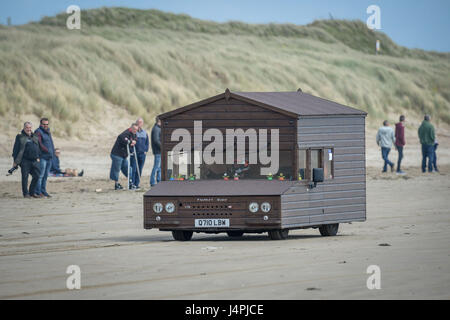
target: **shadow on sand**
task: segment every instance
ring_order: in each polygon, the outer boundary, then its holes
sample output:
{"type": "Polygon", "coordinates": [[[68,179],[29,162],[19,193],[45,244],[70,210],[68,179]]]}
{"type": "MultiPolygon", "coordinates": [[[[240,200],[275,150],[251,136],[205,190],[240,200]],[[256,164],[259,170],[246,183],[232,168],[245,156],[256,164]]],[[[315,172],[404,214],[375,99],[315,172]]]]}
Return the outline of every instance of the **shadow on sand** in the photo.
{"type": "MultiPolygon", "coordinates": [[[[261,234],[245,234],[240,237],[230,237],[225,234],[209,234],[195,233],[190,241],[191,242],[238,242],[261,241],[276,241],[276,240],[272,240],[268,237],[267,233],[261,234]]],[[[160,235],[142,236],[126,236],[118,237],[104,238],[104,240],[109,240],[117,242],[172,242],[177,241],[172,238],[171,232],[165,232],[160,235]]],[[[299,234],[293,234],[288,236],[288,238],[284,240],[277,240],[279,241],[289,241],[310,239],[321,238],[327,239],[332,239],[349,236],[345,234],[339,234],[333,237],[323,237],[319,234],[307,234],[303,235],[299,234]]]]}

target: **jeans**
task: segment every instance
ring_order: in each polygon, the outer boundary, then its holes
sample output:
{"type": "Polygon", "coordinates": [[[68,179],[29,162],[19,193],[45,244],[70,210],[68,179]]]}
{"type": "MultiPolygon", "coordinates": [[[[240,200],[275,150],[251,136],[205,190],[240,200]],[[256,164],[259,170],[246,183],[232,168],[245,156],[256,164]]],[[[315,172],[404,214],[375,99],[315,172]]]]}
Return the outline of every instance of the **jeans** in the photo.
{"type": "Polygon", "coordinates": [[[46,185],[48,176],[50,171],[52,159],[40,159],[39,165],[40,167],[40,173],[36,186],[35,192],[37,195],[42,194],[47,194],[46,189],[46,185]]]}
{"type": "Polygon", "coordinates": [[[391,166],[391,168],[394,164],[388,159],[388,155],[389,155],[391,149],[390,148],[382,147],[381,150],[382,154],[382,158],[384,161],[383,173],[387,171],[387,165],[391,166]]]}
{"type": "Polygon", "coordinates": [[[422,144],[422,172],[426,172],[427,160],[428,157],[428,171],[432,173],[433,167],[432,168],[433,163],[434,145],[428,145],[422,144]]]}
{"type": "Polygon", "coordinates": [[[35,191],[40,174],[40,164],[36,160],[32,161],[32,160],[23,159],[20,165],[21,169],[22,185],[22,192],[24,196],[28,195],[32,195],[35,194],[35,191]],[[32,175],[32,179],[29,190],[28,187],[28,177],[30,173],[32,175]]]}
{"type": "Polygon", "coordinates": [[[403,158],[403,146],[397,146],[398,155],[397,172],[400,172],[401,170],[401,162],[403,158]]]}
{"type": "Polygon", "coordinates": [[[435,171],[438,171],[437,164],[437,159],[436,152],[438,145],[439,144],[435,143],[433,149],[433,162],[432,160],[433,167],[435,171]]]}
{"type": "Polygon", "coordinates": [[[132,183],[137,187],[139,187],[140,181],[140,175],[142,175],[142,172],[146,158],[146,154],[144,153],[137,153],[137,161],[138,167],[136,167],[136,160],[133,154],[130,158],[130,159],[132,171],[131,170],[132,183]],[[137,169],[137,168],[139,168],[139,173],[137,169]]]}
{"type": "Polygon", "coordinates": [[[122,157],[111,154],[110,153],[111,160],[112,158],[112,163],[110,171],[110,179],[118,183],[120,171],[127,177],[128,177],[128,162],[127,158],[122,158],[122,157]]]}
{"type": "Polygon", "coordinates": [[[150,185],[153,186],[156,184],[155,181],[155,175],[157,176],[156,179],[157,183],[161,181],[161,154],[155,154],[154,157],[154,163],[150,178],[150,185]]]}

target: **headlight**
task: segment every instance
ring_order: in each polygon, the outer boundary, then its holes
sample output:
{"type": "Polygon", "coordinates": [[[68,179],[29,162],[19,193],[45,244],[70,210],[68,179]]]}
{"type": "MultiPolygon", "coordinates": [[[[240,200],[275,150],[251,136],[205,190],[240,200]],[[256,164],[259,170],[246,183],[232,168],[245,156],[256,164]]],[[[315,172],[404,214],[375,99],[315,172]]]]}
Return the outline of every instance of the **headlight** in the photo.
{"type": "Polygon", "coordinates": [[[159,203],[155,203],[153,206],[153,209],[155,213],[161,213],[163,209],[163,205],[162,204],[158,202],[159,203]]]}
{"type": "Polygon", "coordinates": [[[270,203],[266,202],[265,202],[261,204],[261,210],[265,213],[269,212],[271,210],[271,206],[270,203]]]}
{"type": "Polygon", "coordinates": [[[175,209],[175,207],[174,203],[170,202],[168,202],[165,206],[166,211],[169,213],[173,213],[175,209]]]}
{"type": "Polygon", "coordinates": [[[253,213],[256,213],[258,211],[259,207],[258,203],[254,202],[251,202],[249,205],[249,211],[253,213]]]}

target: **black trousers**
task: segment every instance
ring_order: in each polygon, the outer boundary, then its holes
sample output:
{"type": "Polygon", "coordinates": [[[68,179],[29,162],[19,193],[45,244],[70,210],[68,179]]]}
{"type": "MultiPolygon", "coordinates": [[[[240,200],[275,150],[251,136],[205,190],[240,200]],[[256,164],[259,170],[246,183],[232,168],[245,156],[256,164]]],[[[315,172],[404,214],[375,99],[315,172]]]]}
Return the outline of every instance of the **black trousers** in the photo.
{"type": "Polygon", "coordinates": [[[22,183],[22,191],[24,196],[27,195],[32,195],[34,194],[39,177],[40,173],[40,169],[39,162],[25,159],[23,159],[20,165],[21,169],[22,183]],[[32,180],[30,185],[30,187],[28,190],[28,177],[30,173],[32,177],[32,180]]]}
{"type": "Polygon", "coordinates": [[[401,162],[403,158],[403,146],[397,146],[398,156],[397,172],[401,171],[401,162]]]}

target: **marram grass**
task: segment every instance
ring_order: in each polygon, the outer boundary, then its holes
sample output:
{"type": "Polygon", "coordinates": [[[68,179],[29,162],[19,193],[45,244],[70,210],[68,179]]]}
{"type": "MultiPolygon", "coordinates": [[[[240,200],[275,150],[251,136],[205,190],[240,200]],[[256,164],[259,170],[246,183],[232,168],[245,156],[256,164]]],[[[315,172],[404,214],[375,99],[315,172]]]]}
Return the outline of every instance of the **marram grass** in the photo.
{"type": "Polygon", "coordinates": [[[386,118],[394,122],[401,113],[417,119],[424,113],[430,113],[437,123],[450,124],[450,54],[406,49],[395,44],[386,35],[369,31],[362,22],[332,20],[315,22],[307,26],[283,25],[251,25],[239,22],[232,22],[221,24],[153,10],[139,10],[120,8],[81,11],[82,30],[69,30],[65,28],[65,14],[43,19],[39,22],[22,26],[0,28],[0,116],[18,119],[24,115],[47,116],[58,120],[57,131],[60,136],[83,136],[83,124],[86,119],[101,119],[107,105],[126,110],[133,116],[142,116],[146,122],[151,123],[155,115],[222,92],[227,88],[238,91],[293,91],[300,87],[306,92],[367,111],[369,123],[377,123],[386,118]],[[382,52],[378,56],[374,54],[375,39],[381,39],[382,52]]]}

